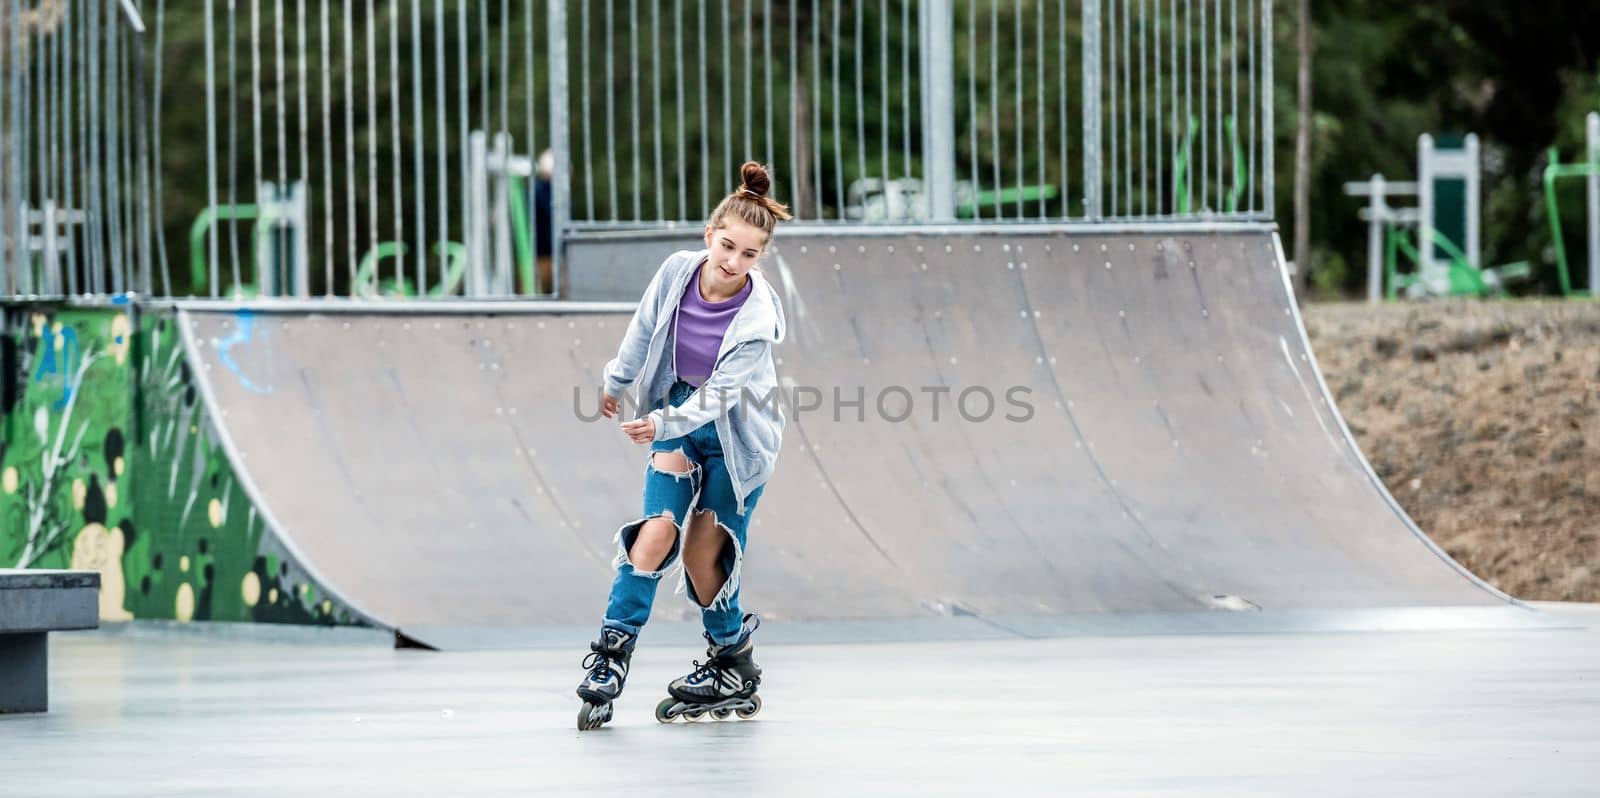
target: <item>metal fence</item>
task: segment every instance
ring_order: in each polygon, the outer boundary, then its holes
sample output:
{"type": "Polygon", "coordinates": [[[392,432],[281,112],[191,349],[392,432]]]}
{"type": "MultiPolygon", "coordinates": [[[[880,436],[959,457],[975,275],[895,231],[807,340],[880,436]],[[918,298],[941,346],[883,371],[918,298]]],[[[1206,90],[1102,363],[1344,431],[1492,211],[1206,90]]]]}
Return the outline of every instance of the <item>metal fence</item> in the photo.
{"type": "Polygon", "coordinates": [[[0,294],[29,295],[105,294],[134,290],[150,293],[158,290],[156,262],[166,256],[153,229],[158,128],[151,126],[144,26],[136,7],[127,2],[42,1],[0,0],[0,167],[0,260],[0,294]]]}
{"type": "Polygon", "coordinates": [[[1093,218],[1130,218],[1216,216],[1270,216],[1273,207],[1272,28],[1272,0],[1085,0],[1085,84],[1102,88],[1085,96],[1088,182],[1086,215],[1093,218]]]}
{"type": "Polygon", "coordinates": [[[659,2],[643,17],[604,1],[579,3],[579,48],[572,65],[578,126],[573,132],[573,219],[584,224],[695,220],[727,190],[740,162],[752,157],[776,166],[777,189],[805,219],[879,222],[966,218],[1043,219],[1264,217],[1271,207],[1270,0],[1055,0],[869,3],[846,0],[749,0],[743,3],[673,3],[664,17],[659,2]]]}
{"type": "Polygon", "coordinates": [[[827,224],[936,222],[1254,219],[1270,217],[1273,202],[1271,0],[564,0],[0,0],[0,131],[4,136],[3,294],[91,294],[479,297],[560,293],[562,240],[583,231],[696,224],[737,181],[737,164],[752,158],[772,165],[775,192],[804,220],[827,224]]]}

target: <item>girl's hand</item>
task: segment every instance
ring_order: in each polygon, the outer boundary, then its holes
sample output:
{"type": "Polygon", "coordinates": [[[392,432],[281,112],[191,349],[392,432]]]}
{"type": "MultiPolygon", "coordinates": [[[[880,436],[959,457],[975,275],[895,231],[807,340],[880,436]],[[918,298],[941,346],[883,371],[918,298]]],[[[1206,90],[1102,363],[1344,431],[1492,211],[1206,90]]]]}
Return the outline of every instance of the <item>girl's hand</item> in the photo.
{"type": "Polygon", "coordinates": [[[653,442],[655,435],[655,427],[653,419],[648,417],[641,419],[622,423],[621,428],[634,443],[647,444],[653,442]]]}
{"type": "Polygon", "coordinates": [[[619,411],[619,400],[615,397],[608,395],[604,395],[601,408],[602,415],[608,419],[616,417],[619,411]]]}

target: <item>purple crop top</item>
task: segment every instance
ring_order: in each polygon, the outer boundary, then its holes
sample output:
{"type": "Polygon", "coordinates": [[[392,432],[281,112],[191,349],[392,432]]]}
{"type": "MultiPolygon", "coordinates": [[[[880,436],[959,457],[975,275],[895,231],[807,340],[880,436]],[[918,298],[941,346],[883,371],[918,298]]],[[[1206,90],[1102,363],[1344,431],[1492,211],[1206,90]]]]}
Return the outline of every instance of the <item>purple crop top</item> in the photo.
{"type": "Polygon", "coordinates": [[[747,277],[745,285],[738,295],[725,301],[714,303],[705,301],[699,290],[700,270],[705,265],[703,260],[700,266],[696,268],[680,301],[674,318],[675,368],[679,378],[696,388],[700,387],[711,374],[728,327],[752,292],[753,281],[747,277]]]}

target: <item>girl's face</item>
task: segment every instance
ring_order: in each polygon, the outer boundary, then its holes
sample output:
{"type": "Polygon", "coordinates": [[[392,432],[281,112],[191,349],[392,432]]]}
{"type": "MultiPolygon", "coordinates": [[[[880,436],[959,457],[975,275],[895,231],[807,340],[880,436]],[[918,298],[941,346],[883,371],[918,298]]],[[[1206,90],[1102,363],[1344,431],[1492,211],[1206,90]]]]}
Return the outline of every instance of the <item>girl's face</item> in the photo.
{"type": "Polygon", "coordinates": [[[764,251],[768,236],[764,231],[729,214],[724,218],[721,226],[714,228],[707,226],[704,239],[709,252],[707,264],[710,268],[708,272],[713,285],[730,289],[742,288],[748,271],[754,267],[764,251]]]}

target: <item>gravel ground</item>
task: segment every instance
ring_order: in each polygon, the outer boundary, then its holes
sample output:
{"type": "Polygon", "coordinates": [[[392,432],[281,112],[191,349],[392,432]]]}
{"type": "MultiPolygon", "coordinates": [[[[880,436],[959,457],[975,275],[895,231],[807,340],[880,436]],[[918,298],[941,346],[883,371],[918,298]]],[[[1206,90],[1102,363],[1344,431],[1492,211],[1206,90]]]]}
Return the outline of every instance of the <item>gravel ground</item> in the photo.
{"type": "Polygon", "coordinates": [[[1522,599],[1600,602],[1600,316],[1600,301],[1539,301],[1462,301],[1384,304],[1312,304],[1305,309],[1306,325],[1327,381],[1364,452],[1397,499],[1428,534],[1460,562],[1501,589],[1522,599]]]}

